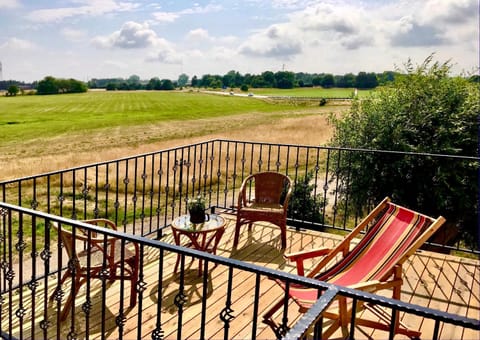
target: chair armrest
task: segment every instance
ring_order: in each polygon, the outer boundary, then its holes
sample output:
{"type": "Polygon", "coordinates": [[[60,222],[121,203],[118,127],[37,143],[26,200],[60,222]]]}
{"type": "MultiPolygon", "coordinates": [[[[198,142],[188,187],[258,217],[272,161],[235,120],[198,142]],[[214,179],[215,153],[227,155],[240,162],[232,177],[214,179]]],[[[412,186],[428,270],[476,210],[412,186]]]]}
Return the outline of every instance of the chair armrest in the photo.
{"type": "Polygon", "coordinates": [[[254,178],[254,174],[247,176],[243,181],[240,188],[238,199],[238,203],[237,208],[238,210],[246,206],[247,202],[246,195],[246,187],[249,182],[254,178]]]}
{"type": "Polygon", "coordinates": [[[112,221],[107,219],[101,218],[96,218],[98,219],[93,219],[83,220],[82,222],[98,226],[100,224],[105,225],[106,228],[107,226],[114,230],[117,230],[117,228],[116,224],[112,221]]]}
{"type": "Polygon", "coordinates": [[[371,292],[372,293],[378,290],[378,286],[382,283],[378,280],[372,280],[370,281],[360,282],[356,284],[352,285],[349,286],[349,288],[355,289],[367,292],[371,292]]]}
{"type": "Polygon", "coordinates": [[[293,253],[285,254],[284,255],[285,258],[291,261],[296,261],[325,255],[333,249],[327,248],[316,248],[318,249],[307,250],[293,253]]]}
{"type": "Polygon", "coordinates": [[[297,274],[303,276],[305,276],[303,260],[307,259],[326,255],[331,252],[332,249],[326,248],[317,248],[319,249],[315,249],[297,252],[294,253],[284,254],[284,257],[289,260],[293,262],[294,261],[296,262],[297,274]]]}
{"type": "Polygon", "coordinates": [[[293,192],[293,184],[291,179],[287,176],[286,177],[286,178],[288,182],[288,189],[283,202],[283,207],[285,215],[287,214],[289,201],[291,196],[293,192]]]}

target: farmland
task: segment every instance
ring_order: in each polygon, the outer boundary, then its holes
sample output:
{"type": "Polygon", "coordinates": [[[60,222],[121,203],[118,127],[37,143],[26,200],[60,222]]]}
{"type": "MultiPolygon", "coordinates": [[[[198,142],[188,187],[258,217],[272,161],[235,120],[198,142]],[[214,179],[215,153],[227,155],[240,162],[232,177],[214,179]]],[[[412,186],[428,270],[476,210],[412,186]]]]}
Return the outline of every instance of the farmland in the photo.
{"type": "Polygon", "coordinates": [[[195,92],[89,92],[82,94],[36,96],[0,97],[0,158],[1,180],[131,155],[213,138],[227,138],[289,143],[325,144],[331,136],[331,130],[327,125],[327,113],[344,111],[348,106],[320,106],[297,105],[290,103],[278,103],[246,97],[209,95],[195,92]]]}

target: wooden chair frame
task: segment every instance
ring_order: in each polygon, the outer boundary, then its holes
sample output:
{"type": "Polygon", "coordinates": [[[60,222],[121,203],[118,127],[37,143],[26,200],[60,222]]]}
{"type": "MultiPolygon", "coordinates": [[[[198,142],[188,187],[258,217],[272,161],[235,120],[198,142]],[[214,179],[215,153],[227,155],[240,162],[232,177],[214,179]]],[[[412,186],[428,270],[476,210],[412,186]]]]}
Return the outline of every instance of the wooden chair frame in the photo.
{"type": "MultiPolygon", "coordinates": [[[[395,216],[385,217],[389,208],[398,209],[417,218],[417,225],[409,225],[405,228],[415,229],[409,236],[408,240],[393,256],[378,264],[378,272],[363,280],[355,281],[351,279],[347,287],[373,293],[387,289],[392,291],[392,298],[400,300],[401,296],[402,274],[402,264],[412,255],[436,232],[446,220],[441,216],[435,219],[394,204],[390,202],[390,198],[387,197],[362,220],[352,232],[348,235],[333,249],[322,248],[283,255],[286,259],[295,262],[298,275],[305,276],[304,260],[309,259],[323,257],[306,276],[335,284],[340,275],[346,275],[355,265],[354,253],[361,247],[367,247],[370,237],[375,238],[374,233],[382,233],[383,224],[376,229],[378,224],[383,223],[389,218],[395,219],[395,216]],[[362,239],[366,242],[352,243],[362,232],[366,232],[362,239]],[[424,224],[416,229],[421,218],[424,224]]],[[[341,328],[343,336],[348,336],[348,325],[351,319],[352,309],[349,299],[338,296],[338,312],[329,310],[323,313],[323,317],[333,321],[323,333],[322,338],[328,338],[341,328]]],[[[360,303],[356,306],[357,313],[367,308],[380,318],[379,322],[361,318],[355,318],[355,325],[369,327],[386,331],[390,330],[389,319],[381,308],[377,306],[360,303]]],[[[314,298],[310,301],[299,300],[300,293],[308,292],[308,288],[290,286],[289,295],[298,306],[300,312],[306,312],[314,302],[318,296],[309,294],[314,298]]],[[[273,320],[273,316],[284,304],[284,298],[280,298],[263,316],[263,321],[272,327],[277,334],[282,328],[273,320]]],[[[402,334],[412,338],[420,338],[421,332],[410,329],[400,321],[397,311],[394,328],[394,334],[402,334]]],[[[280,286],[285,290],[285,282],[277,281],[280,286]]]]}
{"type": "Polygon", "coordinates": [[[241,225],[248,224],[250,231],[253,223],[261,221],[271,223],[280,227],[281,235],[281,243],[282,249],[286,249],[286,224],[288,205],[290,197],[292,193],[292,181],[288,176],[275,172],[262,172],[250,175],[244,179],[239,192],[237,211],[237,216],[234,240],[234,249],[238,245],[241,225]],[[251,199],[252,191],[254,197],[251,199]]]}
{"type": "MultiPolygon", "coordinates": [[[[69,258],[69,262],[67,269],[63,275],[59,285],[49,299],[52,301],[56,296],[58,291],[63,283],[69,278],[73,279],[69,295],[63,308],[60,315],[60,321],[66,320],[75,296],[79,293],[80,287],[90,279],[106,279],[110,282],[117,280],[129,280],[131,288],[130,297],[130,307],[136,306],[136,286],[138,281],[139,245],[133,242],[134,251],[129,250],[127,247],[122,248],[120,244],[120,239],[109,236],[105,236],[94,231],[88,231],[80,227],[76,227],[75,236],[72,231],[60,227],[56,222],[52,222],[52,226],[58,231],[60,238],[69,258]],[[97,261],[93,261],[94,256],[97,261]]],[[[100,218],[81,221],[86,223],[108,227],[114,230],[117,230],[115,223],[109,220],[100,218]]]]}

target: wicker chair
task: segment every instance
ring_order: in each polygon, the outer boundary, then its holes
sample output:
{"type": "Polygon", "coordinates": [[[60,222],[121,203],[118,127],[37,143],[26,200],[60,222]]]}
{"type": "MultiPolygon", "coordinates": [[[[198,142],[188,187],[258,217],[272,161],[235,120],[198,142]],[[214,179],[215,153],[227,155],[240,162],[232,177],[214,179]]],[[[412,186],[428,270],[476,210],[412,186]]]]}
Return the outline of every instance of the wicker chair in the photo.
{"type": "Polygon", "coordinates": [[[236,226],[234,240],[234,249],[238,245],[240,230],[243,224],[248,224],[250,230],[254,222],[261,221],[272,223],[280,227],[282,249],[286,249],[286,223],[288,204],[292,191],[292,181],[288,176],[275,172],[263,172],[249,175],[243,182],[240,191],[238,201],[236,226]]]}
{"type": "MultiPolygon", "coordinates": [[[[134,248],[133,252],[126,247],[122,247],[121,240],[117,238],[109,236],[106,237],[96,232],[77,227],[74,234],[72,231],[65,228],[60,228],[59,224],[53,221],[52,226],[59,232],[63,246],[65,247],[69,260],[69,265],[61,280],[59,285],[49,299],[54,300],[61,286],[68,278],[72,278],[72,283],[69,295],[61,312],[60,318],[63,322],[67,317],[75,297],[79,291],[80,287],[89,279],[106,279],[110,282],[117,280],[130,280],[130,307],[136,306],[136,286],[138,278],[139,249],[137,243],[132,243],[134,248]]],[[[116,225],[112,221],[105,219],[92,219],[83,222],[116,230],[116,225]]]]}

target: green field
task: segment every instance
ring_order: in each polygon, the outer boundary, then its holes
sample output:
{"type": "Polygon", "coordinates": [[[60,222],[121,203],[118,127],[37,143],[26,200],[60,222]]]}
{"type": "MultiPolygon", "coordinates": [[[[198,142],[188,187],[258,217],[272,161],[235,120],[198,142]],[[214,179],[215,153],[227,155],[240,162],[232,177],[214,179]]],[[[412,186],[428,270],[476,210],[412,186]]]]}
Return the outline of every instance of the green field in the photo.
{"type": "MultiPolygon", "coordinates": [[[[354,89],[348,88],[336,88],[326,89],[318,87],[314,88],[310,87],[304,88],[283,89],[267,88],[253,88],[249,91],[257,95],[278,96],[308,97],[331,98],[349,98],[353,96],[354,89]]],[[[358,96],[361,98],[368,96],[373,90],[358,90],[358,96]]]]}
{"type": "Polygon", "coordinates": [[[77,134],[82,131],[93,131],[107,128],[143,126],[151,124],[173,121],[182,121],[229,116],[255,112],[262,113],[268,113],[292,110],[292,105],[287,103],[272,104],[265,101],[244,97],[211,95],[194,92],[131,92],[90,92],[79,94],[69,94],[45,96],[32,96],[0,97],[0,145],[41,138],[46,138],[71,133],[77,134]]]}

